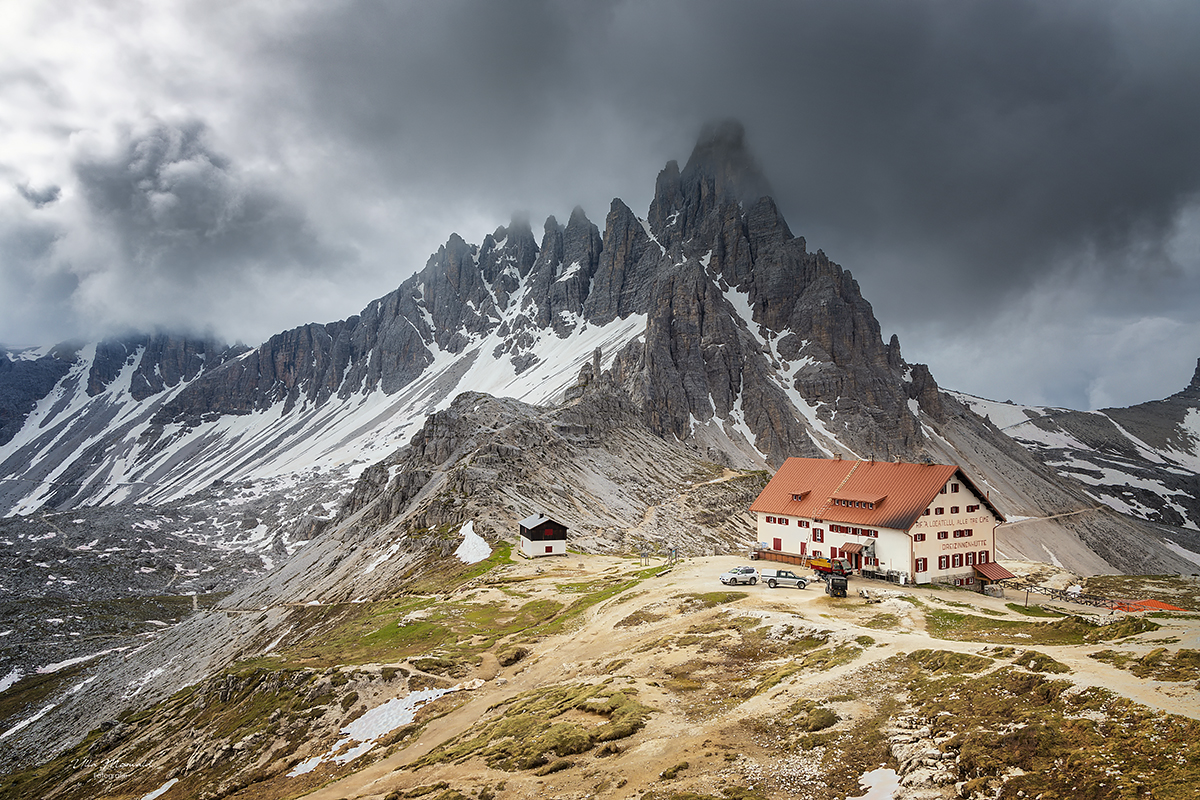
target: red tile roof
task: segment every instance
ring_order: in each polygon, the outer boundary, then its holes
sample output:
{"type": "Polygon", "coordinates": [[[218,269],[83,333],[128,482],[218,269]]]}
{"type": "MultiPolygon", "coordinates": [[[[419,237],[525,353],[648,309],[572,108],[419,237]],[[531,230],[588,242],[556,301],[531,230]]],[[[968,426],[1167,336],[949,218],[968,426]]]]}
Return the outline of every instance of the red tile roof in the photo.
{"type": "Polygon", "coordinates": [[[788,458],[750,508],[751,511],[833,521],[850,525],[908,530],[918,519],[947,482],[955,478],[970,488],[1001,522],[1005,519],[956,465],[922,464],[828,459],[788,458]]]}

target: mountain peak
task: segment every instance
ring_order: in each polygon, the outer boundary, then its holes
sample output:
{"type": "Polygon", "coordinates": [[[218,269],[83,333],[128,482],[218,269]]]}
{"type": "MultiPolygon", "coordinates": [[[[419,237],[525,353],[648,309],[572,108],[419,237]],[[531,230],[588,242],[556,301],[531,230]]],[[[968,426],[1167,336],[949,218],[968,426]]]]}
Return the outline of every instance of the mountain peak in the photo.
{"type": "Polygon", "coordinates": [[[705,124],[684,168],[680,171],[676,162],[671,161],[659,174],[648,220],[655,235],[665,247],[688,237],[692,232],[690,226],[698,222],[723,203],[736,203],[748,208],[761,198],[773,194],[770,185],[747,146],[744,128],[739,121],[729,119],[705,124]]]}
{"type": "Polygon", "coordinates": [[[738,120],[727,119],[706,124],[703,128],[681,176],[686,183],[692,176],[701,176],[712,179],[718,196],[724,199],[734,199],[748,206],[762,197],[773,194],[770,185],[747,146],[744,127],[738,120]]]}

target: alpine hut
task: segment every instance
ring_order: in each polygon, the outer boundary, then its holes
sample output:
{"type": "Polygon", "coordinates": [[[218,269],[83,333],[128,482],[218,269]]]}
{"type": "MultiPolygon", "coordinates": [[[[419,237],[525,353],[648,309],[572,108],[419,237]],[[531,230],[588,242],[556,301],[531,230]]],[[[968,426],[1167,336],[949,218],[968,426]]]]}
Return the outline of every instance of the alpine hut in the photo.
{"type": "Polygon", "coordinates": [[[566,555],[567,527],[543,514],[538,513],[521,520],[519,524],[520,553],[527,558],[555,555],[566,555]]]}

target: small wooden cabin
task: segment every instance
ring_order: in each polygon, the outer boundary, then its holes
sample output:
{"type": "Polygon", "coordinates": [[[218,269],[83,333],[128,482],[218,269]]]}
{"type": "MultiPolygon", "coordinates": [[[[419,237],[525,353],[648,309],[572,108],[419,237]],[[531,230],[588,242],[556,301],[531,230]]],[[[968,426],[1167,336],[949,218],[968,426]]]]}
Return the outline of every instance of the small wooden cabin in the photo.
{"type": "Polygon", "coordinates": [[[542,514],[534,514],[519,522],[519,551],[524,557],[531,558],[553,555],[566,555],[566,546],[567,530],[566,526],[542,514]]]}

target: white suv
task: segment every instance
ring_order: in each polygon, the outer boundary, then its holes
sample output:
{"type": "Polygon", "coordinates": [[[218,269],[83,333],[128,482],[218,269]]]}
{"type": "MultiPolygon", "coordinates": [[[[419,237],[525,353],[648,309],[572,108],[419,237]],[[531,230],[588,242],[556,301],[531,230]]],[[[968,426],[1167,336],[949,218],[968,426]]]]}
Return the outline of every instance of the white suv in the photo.
{"type": "Polygon", "coordinates": [[[750,584],[756,584],[758,580],[758,572],[754,567],[748,566],[738,566],[720,575],[719,578],[722,583],[727,585],[750,584]]]}

